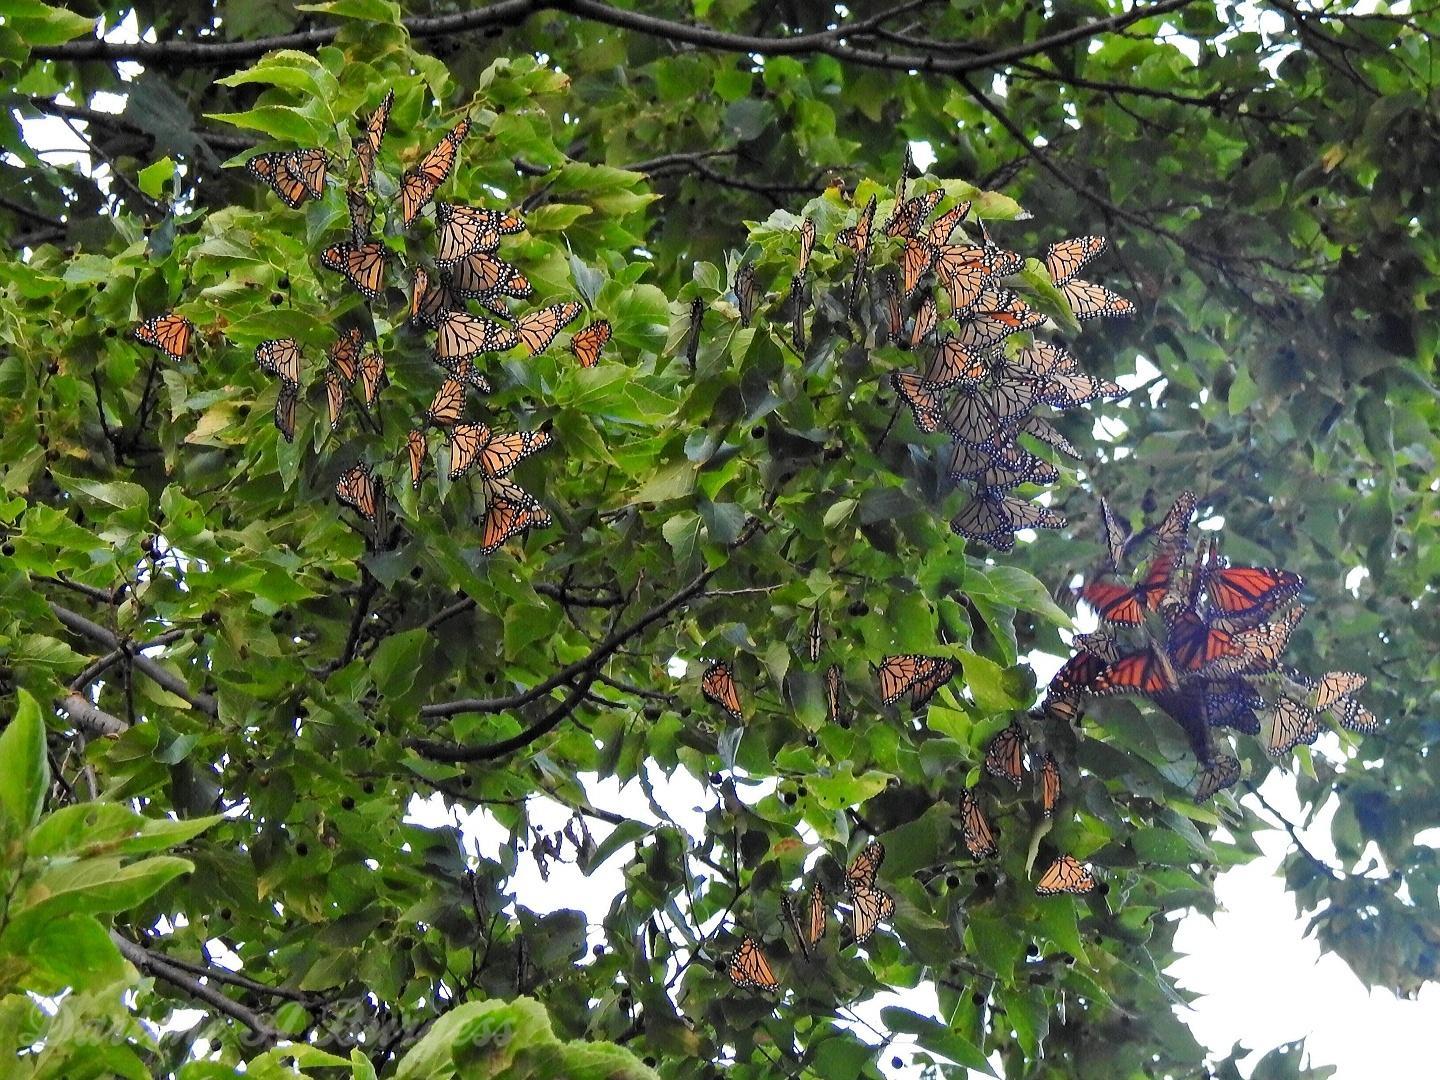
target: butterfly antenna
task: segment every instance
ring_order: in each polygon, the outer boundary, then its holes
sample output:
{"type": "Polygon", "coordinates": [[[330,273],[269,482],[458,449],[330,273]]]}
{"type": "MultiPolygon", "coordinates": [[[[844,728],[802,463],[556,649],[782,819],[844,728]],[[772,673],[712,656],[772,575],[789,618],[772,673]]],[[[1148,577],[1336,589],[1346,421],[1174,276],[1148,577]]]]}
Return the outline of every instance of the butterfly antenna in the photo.
{"type": "Polygon", "coordinates": [[[874,449],[877,454],[880,451],[887,439],[898,417],[901,403],[897,402],[893,409],[888,424],[877,441],[874,449]]]}

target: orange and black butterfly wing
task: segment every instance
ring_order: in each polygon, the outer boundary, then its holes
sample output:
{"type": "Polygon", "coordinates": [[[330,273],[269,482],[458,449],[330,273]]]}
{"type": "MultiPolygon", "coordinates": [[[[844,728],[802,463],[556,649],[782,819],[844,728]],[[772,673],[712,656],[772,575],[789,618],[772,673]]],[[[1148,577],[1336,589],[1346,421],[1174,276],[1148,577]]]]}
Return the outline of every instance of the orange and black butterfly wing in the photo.
{"type": "Polygon", "coordinates": [[[992,830],[977,799],[970,792],[966,791],[961,793],[961,817],[962,837],[969,853],[975,859],[991,858],[997,855],[999,850],[992,830]]]}
{"type": "Polygon", "coordinates": [[[771,992],[780,986],[768,960],[754,939],[747,934],[730,958],[726,969],[733,983],[741,989],[758,989],[771,992]]]}
{"type": "Polygon", "coordinates": [[[299,391],[296,385],[282,381],[278,393],[274,414],[274,422],[275,426],[287,443],[293,443],[295,431],[298,405],[299,391]]]}
{"type": "Polygon", "coordinates": [[[917,712],[925,707],[942,686],[949,682],[959,670],[959,666],[955,661],[948,658],[934,658],[932,670],[916,679],[910,688],[912,710],[917,712]]]}
{"type": "Polygon", "coordinates": [[[809,897],[806,924],[806,936],[811,946],[816,944],[825,936],[827,921],[827,911],[822,883],[817,879],[812,884],[809,897]]]}
{"type": "Polygon", "coordinates": [[[1090,691],[1098,695],[1124,694],[1129,693],[1151,696],[1174,690],[1179,683],[1168,660],[1152,647],[1120,657],[1095,678],[1090,691]]]}
{"type": "Polygon", "coordinates": [[[1096,882],[1091,872],[1071,855],[1065,854],[1057,858],[1040,878],[1036,885],[1037,895],[1046,896],[1067,893],[1079,895],[1087,893],[1095,888],[1096,882]]]}
{"type": "Polygon", "coordinates": [[[849,895],[852,907],[852,928],[856,944],[862,944],[869,938],[882,922],[889,920],[894,915],[895,905],[893,897],[888,893],[878,888],[869,887],[852,889],[849,895]]]}
{"type": "Polygon", "coordinates": [[[598,364],[603,350],[613,334],[609,321],[601,319],[596,321],[573,335],[570,342],[570,350],[584,368],[591,368],[598,364]]]}
{"type": "Polygon", "coordinates": [[[334,367],[330,366],[325,371],[324,382],[329,420],[332,426],[336,424],[343,411],[346,398],[346,387],[340,376],[334,367]]]}
{"type": "Polygon", "coordinates": [[[742,327],[749,327],[759,304],[760,292],[756,274],[753,264],[747,264],[739,269],[736,275],[734,289],[742,327]]]}
{"type": "Polygon", "coordinates": [[[444,314],[438,321],[435,354],[440,362],[468,360],[483,353],[504,351],[515,346],[521,339],[517,332],[501,325],[462,311],[452,311],[444,314]]]}
{"type": "Polygon", "coordinates": [[[702,675],[701,690],[705,697],[719,705],[736,720],[744,718],[737,685],[729,665],[723,661],[716,661],[707,667],[702,675]]]}
{"type": "Polygon", "coordinates": [[[172,359],[179,360],[187,353],[194,330],[193,324],[183,316],[172,312],[146,319],[134,328],[133,335],[137,341],[158,348],[172,359]]]}
{"type": "Polygon", "coordinates": [[[1061,774],[1054,755],[1047,753],[1042,760],[1041,775],[1042,815],[1047,818],[1053,816],[1061,795],[1061,774]]]}
{"type": "Polygon", "coordinates": [[[1144,620],[1144,610],[1135,590],[1126,585],[1114,582],[1094,581],[1082,586],[1081,597],[1087,605],[1093,609],[1101,620],[1118,625],[1140,625],[1144,620]]]}
{"type": "Polygon", "coordinates": [[[891,383],[897,394],[911,410],[918,429],[926,433],[933,433],[939,430],[943,422],[942,411],[944,406],[936,387],[912,372],[896,371],[891,374],[891,383]]]}
{"type": "Polygon", "coordinates": [[[997,778],[1008,780],[1018,789],[1023,781],[1025,736],[1022,728],[1012,723],[992,738],[986,748],[984,759],[984,769],[997,778]]]}
{"type": "Polygon", "coordinates": [[[1114,317],[1121,318],[1133,316],[1136,309],[1133,302],[1098,284],[1076,278],[1061,284],[1060,289],[1076,318],[1082,320],[1104,317],[1114,317]]]}
{"type": "Polygon", "coordinates": [[[268,185],[287,207],[294,209],[302,205],[310,193],[304,181],[290,170],[289,164],[290,152],[270,152],[257,155],[248,160],[246,170],[268,185]]]}
{"type": "Polygon", "coordinates": [[[552,438],[547,430],[516,432],[492,435],[479,450],[479,461],[482,469],[488,477],[501,477],[507,475],[523,458],[541,450],[550,444],[552,438]]]}
{"type": "Polygon", "coordinates": [[[359,369],[363,395],[366,405],[372,405],[385,379],[385,369],[383,360],[377,352],[370,352],[360,358],[359,369]]]}
{"type": "Polygon", "coordinates": [[[255,354],[257,365],[262,371],[280,378],[282,382],[292,387],[298,386],[300,371],[300,350],[295,340],[290,338],[263,341],[257,348],[255,354]]]}
{"type": "Polygon", "coordinates": [[[361,139],[355,146],[356,157],[360,167],[360,187],[368,188],[373,172],[373,167],[383,140],[394,101],[394,89],[388,91],[381,103],[367,119],[363,126],[361,139]]]}
{"type": "Polygon", "coordinates": [[[370,301],[375,300],[383,289],[385,269],[388,253],[382,242],[374,241],[361,244],[344,241],[326,247],[320,254],[320,263],[326,268],[343,274],[352,286],[370,301]]]}
{"type": "Polygon", "coordinates": [[[1240,780],[1241,771],[1238,759],[1229,755],[1220,755],[1202,765],[1195,795],[1196,803],[1204,803],[1220,791],[1232,786],[1240,780]]]}
{"type": "Polygon", "coordinates": [[[456,423],[449,433],[450,467],[449,479],[454,480],[464,475],[478,460],[492,437],[491,429],[486,424],[464,423],[456,423]]]}
{"type": "Polygon", "coordinates": [[[425,413],[427,423],[437,427],[447,428],[457,424],[463,415],[465,400],[464,384],[457,379],[447,378],[442,384],[425,413]]]}
{"type": "Polygon", "coordinates": [[[422,473],[427,450],[423,429],[412,429],[407,436],[407,453],[412,483],[412,487],[417,490],[421,487],[422,473]]]}
{"type": "Polygon", "coordinates": [[[1302,743],[1313,744],[1320,734],[1321,728],[1317,714],[1285,696],[1281,696],[1274,702],[1270,729],[1267,735],[1265,748],[1273,757],[1287,753],[1302,743]]]}
{"type": "Polygon", "coordinates": [[[1298,594],[1303,587],[1303,579],[1298,575],[1282,569],[1255,567],[1226,567],[1203,571],[1205,591],[1213,608],[1229,617],[1244,619],[1266,614],[1298,594]]]}
{"type": "Polygon", "coordinates": [[[921,679],[933,672],[936,662],[930,657],[912,654],[902,654],[883,658],[877,672],[881,700],[884,705],[892,704],[907,692],[921,679]]]}
{"type": "Polygon", "coordinates": [[[546,527],[552,523],[551,517],[534,497],[506,478],[483,477],[483,484],[486,496],[486,506],[482,521],[481,554],[491,554],[510,539],[531,529],[546,527]]]}
{"type": "Polygon", "coordinates": [[[1048,248],[1044,261],[1047,272],[1056,285],[1062,285],[1074,278],[1087,263],[1104,251],[1107,245],[1106,238],[1099,236],[1083,236],[1058,242],[1048,248]]]}
{"type": "Polygon", "coordinates": [[[855,311],[864,277],[869,264],[871,249],[873,221],[876,207],[876,196],[872,194],[855,227],[855,240],[856,262],[851,281],[848,308],[851,312],[855,311]]]}
{"type": "Polygon", "coordinates": [[[567,301],[545,307],[521,317],[516,323],[515,330],[528,353],[533,356],[544,351],[549,346],[561,329],[578,317],[582,310],[579,302],[567,301]]]}
{"type": "Polygon", "coordinates": [[[346,386],[353,384],[359,372],[359,362],[364,343],[363,335],[359,329],[352,327],[340,335],[327,352],[328,362],[346,386]]]}

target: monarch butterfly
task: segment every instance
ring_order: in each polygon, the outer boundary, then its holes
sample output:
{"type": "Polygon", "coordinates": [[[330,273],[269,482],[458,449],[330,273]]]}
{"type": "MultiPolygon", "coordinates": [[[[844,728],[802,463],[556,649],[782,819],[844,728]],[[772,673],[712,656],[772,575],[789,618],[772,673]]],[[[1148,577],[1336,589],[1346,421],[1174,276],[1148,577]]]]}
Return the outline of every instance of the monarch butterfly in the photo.
{"type": "Polygon", "coordinates": [[[481,353],[505,351],[520,343],[520,337],[514,330],[463,311],[449,311],[441,315],[437,321],[438,334],[435,346],[435,355],[442,363],[468,360],[481,353]]]}
{"type": "Polygon", "coordinates": [[[988,388],[984,391],[996,416],[1003,421],[1009,422],[1028,413],[1039,401],[1037,382],[1022,375],[1002,368],[993,373],[988,388]]]}
{"type": "Polygon", "coordinates": [[[1264,616],[1299,593],[1303,587],[1303,579],[1298,575],[1282,569],[1255,567],[1224,567],[1213,569],[1207,567],[1200,570],[1204,588],[1212,606],[1231,619],[1250,619],[1264,616]]]}
{"type": "Polygon", "coordinates": [[[908,297],[913,293],[922,278],[933,266],[938,252],[937,246],[925,239],[911,238],[904,242],[901,255],[901,285],[904,296],[908,297]]]}
{"type": "Polygon", "coordinates": [[[900,293],[899,286],[893,275],[887,275],[885,293],[888,336],[891,342],[899,344],[905,323],[904,302],[900,293]]]}
{"type": "Polygon", "coordinates": [[[382,492],[381,483],[364,465],[356,464],[344,473],[336,484],[336,495],[339,500],[355,509],[362,518],[373,525],[378,521],[379,504],[382,492]]]}
{"type": "Polygon", "coordinates": [[[446,429],[456,424],[462,418],[465,402],[464,384],[453,378],[448,378],[441,384],[424,415],[427,424],[446,429]]]}
{"type": "Polygon", "coordinates": [[[1274,701],[1272,720],[1265,744],[1266,751],[1275,756],[1289,752],[1302,743],[1313,745],[1321,730],[1317,715],[1291,699],[1282,695],[1274,701]]]}
{"type": "Polygon", "coordinates": [[[950,658],[937,658],[933,670],[917,678],[910,689],[912,711],[918,711],[926,706],[940,688],[950,681],[959,670],[959,664],[950,658]]]}
{"type": "Polygon", "coordinates": [[[976,383],[983,377],[987,371],[984,354],[968,349],[953,337],[948,335],[939,341],[935,355],[925,377],[927,381],[939,387],[947,387],[960,383],[976,383]]]}
{"type": "Polygon", "coordinates": [[[806,218],[802,222],[799,228],[800,240],[799,263],[796,272],[797,276],[803,277],[807,270],[809,262],[814,250],[816,238],[816,226],[813,220],[806,218]]]}
{"type": "Polygon", "coordinates": [[[925,221],[938,205],[945,193],[942,188],[925,194],[897,202],[884,228],[885,235],[896,237],[915,237],[925,221]]]}
{"type": "Polygon", "coordinates": [[[884,844],[877,839],[869,842],[857,855],[846,870],[845,879],[847,891],[859,888],[871,889],[875,887],[879,868],[883,863],[885,852],[884,844]]]}
{"type": "Polygon", "coordinates": [[[1075,357],[1063,348],[1044,341],[1035,341],[1018,351],[1008,362],[1018,370],[1038,379],[1048,378],[1054,375],[1072,374],[1078,370],[1078,362],[1075,357]]]}
{"type": "Polygon", "coordinates": [[[1079,697],[1074,695],[1065,695],[1047,694],[1039,709],[1040,716],[1063,723],[1078,723],[1083,716],[1084,710],[1079,697]]]}
{"type": "Polygon", "coordinates": [[[1096,631],[1088,634],[1076,634],[1072,639],[1072,644],[1075,649],[1087,651],[1109,662],[1119,659],[1122,652],[1118,641],[1108,633],[1103,631],[1096,631]]]}
{"type": "Polygon", "coordinates": [[[1041,780],[1041,791],[1042,815],[1047,818],[1052,817],[1061,797],[1062,787],[1061,774],[1056,760],[1052,754],[1046,753],[1042,759],[1040,772],[1041,780]]]}
{"type": "Polygon", "coordinates": [[[978,801],[969,790],[962,790],[960,794],[960,810],[962,838],[972,858],[979,859],[991,858],[998,854],[998,849],[993,832],[978,801]]]}
{"type": "Polygon", "coordinates": [[[959,203],[932,222],[928,235],[928,239],[932,245],[943,245],[948,243],[955,229],[969,214],[972,204],[967,200],[959,203]]]}
{"type": "Polygon", "coordinates": [[[356,245],[363,245],[371,238],[374,212],[362,189],[357,187],[346,187],[346,201],[350,222],[352,242],[356,245]]]}
{"type": "Polygon", "coordinates": [[[1288,647],[1289,639],[1306,610],[1303,605],[1298,605],[1270,621],[1234,633],[1233,640],[1240,650],[1236,655],[1219,658],[1204,669],[1205,674],[1252,674],[1272,670],[1288,647]]]}
{"type": "Polygon", "coordinates": [[[435,259],[438,265],[448,266],[471,254],[493,252],[498,249],[502,236],[519,233],[526,228],[524,221],[517,216],[492,210],[454,203],[438,202],[436,206],[437,240],[435,259]]]}
{"type": "Polygon", "coordinates": [[[852,904],[852,927],[856,944],[864,943],[879,924],[892,916],[896,907],[892,896],[875,886],[878,869],[884,858],[884,846],[879,840],[873,840],[859,853],[846,872],[845,879],[846,890],[852,904]]]}
{"type": "Polygon", "coordinates": [[[1132,317],[1136,310],[1133,302],[1098,284],[1075,278],[1060,285],[1059,290],[1065,298],[1076,318],[1081,321],[1101,317],[1132,317]]]}
{"type": "Polygon", "coordinates": [[[320,263],[326,268],[343,274],[351,285],[369,301],[375,301],[384,287],[384,273],[388,252],[382,242],[375,241],[359,244],[348,241],[343,241],[330,245],[321,252],[320,263]]]}
{"type": "Polygon", "coordinates": [[[704,300],[698,295],[691,301],[685,348],[685,354],[688,367],[695,371],[705,306],[704,300]]]}
{"type": "Polygon", "coordinates": [[[1013,291],[987,286],[966,313],[967,317],[956,336],[961,344],[971,349],[982,350],[1001,342],[1013,334],[1033,329],[1045,322],[1045,317],[1029,308],[1013,291]]]}
{"type": "Polygon", "coordinates": [[[297,342],[292,338],[283,338],[264,341],[256,348],[255,355],[257,366],[265,373],[279,377],[284,384],[292,388],[297,387],[299,382],[301,354],[297,342]]]}
{"type": "Polygon", "coordinates": [[[750,327],[759,302],[759,289],[756,278],[756,272],[753,265],[747,264],[738,270],[735,279],[734,289],[742,327],[750,327]]]}
{"type": "Polygon", "coordinates": [[[1196,504],[1196,496],[1193,491],[1183,490],[1178,496],[1159,525],[1150,530],[1150,535],[1159,549],[1180,548],[1187,544],[1188,531],[1196,504]]]}
{"type": "Polygon", "coordinates": [[[824,936],[826,929],[826,908],[822,883],[817,879],[813,882],[808,894],[808,903],[805,920],[802,924],[798,913],[788,897],[782,897],[782,907],[793,929],[802,952],[808,957],[812,946],[816,945],[824,936]]]}
{"type": "Polygon", "coordinates": [[[951,519],[950,526],[955,533],[969,540],[975,540],[1001,551],[1010,551],[1014,546],[1014,531],[1030,528],[1058,529],[1064,527],[1067,519],[1055,511],[987,489],[983,489],[951,519]]]}
{"type": "Polygon", "coordinates": [[[1091,692],[1097,695],[1133,693],[1144,695],[1155,695],[1175,690],[1178,686],[1178,679],[1173,668],[1164,654],[1151,647],[1121,656],[1096,676],[1090,687],[1091,692]]]}
{"type": "Polygon", "coordinates": [[[376,109],[371,113],[362,126],[362,139],[355,147],[356,157],[360,167],[360,187],[368,188],[373,172],[373,167],[387,127],[394,100],[394,92],[391,88],[376,109]]]}
{"type": "Polygon", "coordinates": [[[360,329],[352,327],[342,333],[326,352],[329,365],[338,375],[346,386],[353,384],[357,376],[360,355],[364,345],[364,338],[360,329]]]}
{"type": "Polygon", "coordinates": [[[1018,724],[1012,723],[993,737],[986,746],[983,765],[986,771],[997,778],[1008,780],[1018,789],[1022,783],[1024,768],[1024,750],[1027,736],[1018,724]]]}
{"type": "Polygon", "coordinates": [[[424,268],[417,267],[414,272],[410,310],[410,319],[419,325],[434,328],[445,312],[453,310],[463,310],[463,300],[443,277],[433,283],[424,268]]]}
{"type": "Polygon", "coordinates": [[[481,476],[481,485],[485,493],[485,513],[480,524],[480,555],[489,555],[496,551],[510,538],[533,529],[543,529],[553,521],[538,499],[513,481],[503,477],[481,476]]]}
{"type": "Polygon", "coordinates": [[[1142,590],[1146,586],[1133,587],[1117,582],[1093,581],[1082,586],[1080,593],[1082,601],[1093,610],[1102,621],[1118,625],[1140,625],[1144,620],[1144,614],[1147,606],[1142,596],[1142,590]]]}
{"type": "Polygon", "coordinates": [[[475,252],[462,258],[451,267],[447,280],[450,287],[461,297],[480,299],[499,314],[507,314],[504,305],[495,306],[495,298],[503,296],[521,299],[528,298],[533,292],[533,285],[519,268],[505,261],[483,252],[475,252]]]}
{"type": "Polygon", "coordinates": [[[803,356],[806,347],[804,287],[805,279],[803,274],[797,274],[792,278],[789,298],[792,309],[791,341],[795,351],[803,356]]]}
{"type": "Polygon", "coordinates": [[[1347,729],[1362,734],[1371,733],[1379,729],[1379,719],[1355,699],[1346,697],[1332,707],[1340,723],[1347,729]]]}
{"type": "Polygon", "coordinates": [[[582,308],[578,302],[567,301],[548,306],[523,316],[516,321],[515,328],[528,353],[533,356],[544,351],[561,330],[581,314],[582,308]]]}
{"type": "Polygon", "coordinates": [[[407,450],[413,489],[418,490],[421,484],[423,466],[427,451],[423,430],[417,428],[410,431],[407,437],[407,450]]]}
{"type": "Polygon", "coordinates": [[[873,933],[879,924],[890,919],[895,911],[895,901],[890,894],[877,888],[853,888],[849,893],[852,909],[852,929],[856,945],[863,944],[873,933]]]}
{"type": "Polygon", "coordinates": [[[927,294],[923,299],[916,313],[909,338],[909,348],[914,349],[934,330],[938,322],[938,313],[935,301],[932,295],[927,294]]]}
{"type": "Polygon", "coordinates": [[[808,654],[811,663],[818,663],[822,649],[823,643],[820,609],[818,602],[813,609],[807,634],[808,654]]]}
{"type": "Polygon", "coordinates": [[[458,479],[478,462],[486,477],[495,478],[506,476],[524,458],[547,447],[552,441],[548,431],[494,433],[486,424],[460,424],[454,426],[450,432],[451,481],[458,479]]]}
{"type": "Polygon", "coordinates": [[[952,399],[944,417],[944,425],[952,436],[974,447],[992,450],[1006,434],[990,396],[979,387],[963,386],[952,399]]]}
{"type": "Polygon", "coordinates": [[[379,353],[372,351],[361,357],[359,364],[363,397],[367,406],[373,404],[385,378],[385,371],[384,362],[379,353]]]}
{"type": "Polygon", "coordinates": [[[1079,450],[1062,434],[1046,421],[1033,414],[1028,414],[1017,427],[1017,432],[1031,435],[1069,457],[1079,460],[1082,456],[1079,450]]]}
{"type": "Polygon", "coordinates": [[[1101,497],[1100,504],[1103,536],[1109,561],[1108,565],[1113,570],[1118,570],[1125,558],[1131,538],[1131,530],[1128,523],[1116,515],[1106,500],[1101,497]]]}
{"type": "Polygon", "coordinates": [[[274,424],[287,443],[293,443],[296,423],[299,393],[296,385],[282,380],[278,394],[274,414],[274,424]]]}
{"type": "Polygon", "coordinates": [[[466,119],[455,126],[421,160],[418,165],[403,174],[400,187],[403,226],[408,228],[420,211],[431,199],[439,187],[448,177],[456,161],[459,146],[469,132],[470,122],[466,119]]]}
{"type": "Polygon", "coordinates": [[[915,654],[900,654],[884,658],[877,670],[877,675],[882,703],[889,706],[923,680],[933,676],[941,662],[936,658],[915,654]]]}
{"type": "Polygon", "coordinates": [[[342,414],[346,398],[346,386],[337,370],[332,366],[326,369],[324,379],[327,403],[327,410],[330,424],[334,426],[342,414]]]}
{"type": "Polygon", "coordinates": [[[173,360],[180,360],[187,352],[196,327],[187,319],[173,311],[146,319],[133,328],[133,336],[138,342],[158,348],[173,360]]]}
{"type": "Polygon", "coordinates": [[[320,198],[323,194],[328,159],[321,149],[261,153],[249,159],[246,165],[247,171],[261,180],[291,209],[297,208],[309,197],[320,198]]]}
{"type": "Polygon", "coordinates": [[[1061,411],[1081,406],[1102,398],[1110,398],[1122,395],[1125,391],[1115,383],[1079,372],[1051,373],[1037,384],[1037,396],[1040,402],[1061,411]]]}
{"type": "Polygon", "coordinates": [[[856,261],[849,293],[848,308],[851,312],[855,310],[863,277],[868,266],[871,250],[871,233],[876,204],[876,196],[872,194],[855,226],[842,230],[836,237],[838,243],[852,248],[856,254],[856,261]]]}
{"type": "Polygon", "coordinates": [[[702,694],[708,699],[718,704],[736,720],[741,720],[743,716],[739,692],[730,667],[725,661],[715,661],[707,667],[702,674],[701,683],[702,694]]]}
{"type": "Polygon", "coordinates": [[[1198,712],[1201,718],[1209,727],[1227,727],[1252,735],[1258,733],[1260,725],[1254,710],[1264,705],[1264,699],[1255,694],[1243,680],[1235,678],[1216,681],[1205,681],[1199,692],[1198,712]]]}
{"type": "Polygon", "coordinates": [[[898,371],[891,374],[890,381],[898,396],[909,406],[918,429],[926,433],[933,433],[939,430],[943,421],[942,412],[944,404],[936,391],[940,388],[912,372],[898,371]]]}
{"type": "Polygon", "coordinates": [[[1349,697],[1364,687],[1368,682],[1368,678],[1360,673],[1342,671],[1332,671],[1324,674],[1316,685],[1311,701],[1311,708],[1316,711],[1321,711],[1331,707],[1341,700],[1349,697]]]}
{"type": "Polygon", "coordinates": [[[995,247],[964,245],[957,246],[941,245],[935,249],[934,267],[950,298],[953,312],[957,315],[967,311],[981,300],[990,282],[997,278],[1016,273],[1025,266],[1023,257],[1016,253],[995,247]]]}
{"type": "Polygon", "coordinates": [[[825,684],[827,703],[827,721],[832,724],[838,724],[842,722],[842,712],[841,699],[843,687],[843,672],[840,664],[832,664],[827,669],[825,675],[825,684]]]}
{"type": "Polygon", "coordinates": [[[1195,798],[1198,803],[1206,802],[1220,791],[1233,786],[1240,778],[1240,763],[1235,757],[1228,755],[1219,755],[1209,762],[1203,764],[1198,779],[1195,798]]]}
{"type": "Polygon", "coordinates": [[[1049,695],[1057,697],[1068,697],[1080,692],[1090,691],[1096,678],[1108,667],[1110,660],[1098,653],[1084,649],[1080,649],[1070,657],[1055,674],[1048,686],[1049,695]]]}
{"type": "Polygon", "coordinates": [[[1050,246],[1047,251],[1044,260],[1046,271],[1054,283],[1059,286],[1075,277],[1085,265],[1104,251],[1108,243],[1105,237],[1091,235],[1064,240],[1050,246]]]}
{"type": "Polygon", "coordinates": [[[1244,647],[1235,642],[1232,634],[1221,628],[1210,624],[1192,609],[1184,609],[1167,619],[1166,651],[1177,667],[1188,672],[1196,672],[1218,659],[1241,655],[1244,647]]]}
{"type": "Polygon", "coordinates": [[[747,934],[729,960],[727,971],[733,983],[741,989],[758,989],[766,991],[776,990],[780,985],[768,960],[753,937],[747,934]]]}
{"type": "MultiPolygon", "coordinates": [[[[1059,481],[1060,473],[1054,465],[1017,446],[1011,444],[991,452],[991,464],[971,478],[980,486],[997,492],[1009,490],[1024,484],[1049,485],[1059,481]]],[[[956,451],[965,444],[956,442],[956,451]]]]}
{"type": "Polygon", "coordinates": [[[457,379],[481,393],[489,394],[492,389],[487,379],[470,364],[464,360],[448,360],[436,357],[436,362],[448,373],[451,378],[457,379]]]}
{"type": "Polygon", "coordinates": [[[612,338],[612,328],[608,320],[600,319],[572,335],[569,345],[570,350],[584,368],[592,368],[598,364],[605,346],[612,338]]]}
{"type": "Polygon", "coordinates": [[[1096,887],[1096,881],[1090,870],[1069,854],[1063,854],[1056,859],[1036,883],[1035,890],[1038,895],[1047,896],[1065,893],[1080,895],[1090,892],[1096,887]]]}

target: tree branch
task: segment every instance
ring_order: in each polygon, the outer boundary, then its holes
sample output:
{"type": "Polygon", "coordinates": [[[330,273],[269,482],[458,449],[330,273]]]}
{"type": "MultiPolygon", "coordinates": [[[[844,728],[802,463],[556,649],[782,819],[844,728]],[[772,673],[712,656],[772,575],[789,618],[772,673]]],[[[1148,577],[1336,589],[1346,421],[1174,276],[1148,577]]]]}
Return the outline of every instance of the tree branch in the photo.
{"type": "Polygon", "coordinates": [[[126,721],[100,709],[78,693],[73,692],[54,700],[56,707],[65,713],[74,725],[87,735],[104,736],[114,736],[122,734],[129,729],[130,724],[126,721]]]}
{"type": "Polygon", "coordinates": [[[419,739],[407,739],[407,746],[423,756],[432,760],[459,763],[494,760],[526,746],[555,728],[561,721],[571,714],[586,696],[597,673],[586,672],[561,702],[542,718],[515,735],[494,743],[471,747],[465,747],[442,741],[419,739]]]}
{"type": "MultiPolygon", "coordinates": [[[[1122,29],[1140,20],[1174,11],[1197,0],[1163,0],[1007,48],[960,57],[910,52],[895,53],[850,44],[854,41],[882,41],[879,28],[887,21],[921,5],[907,2],[868,18],[812,33],[783,36],[747,35],[718,30],[702,24],[679,22],[616,7],[599,0],[502,0],[479,9],[441,16],[408,18],[402,24],[414,40],[445,37],[499,25],[516,25],[537,12],[553,11],[671,42],[719,52],[773,56],[827,55],[863,66],[903,72],[924,71],[955,75],[995,67],[1122,29]]],[[[164,64],[168,69],[191,68],[230,69],[279,49],[312,51],[335,40],[339,27],[326,27],[273,37],[233,42],[182,40],[124,43],[87,38],[33,49],[31,55],[39,59],[70,61],[97,60],[164,64]]],[[[937,52],[955,52],[964,43],[936,41],[932,46],[937,52]]]]}
{"type": "Polygon", "coordinates": [[[277,1043],[276,1033],[267,1019],[230,998],[216,989],[203,983],[166,959],[112,930],[111,937],[123,955],[139,969],[182,989],[192,997],[211,1006],[247,1027],[267,1049],[277,1043]]]}
{"type": "Polygon", "coordinates": [[[706,570],[664,601],[652,608],[632,623],[609,634],[583,658],[561,669],[531,689],[501,698],[485,699],[462,699],[422,706],[421,716],[427,718],[442,718],[469,712],[503,712],[521,707],[540,698],[584,673],[594,670],[627,641],[655,622],[702,593],[716,570],[706,570]]]}
{"type": "MultiPolygon", "coordinates": [[[[185,681],[153,660],[138,653],[133,653],[131,659],[132,665],[161,687],[181,698],[194,707],[212,717],[218,715],[218,705],[212,695],[191,691],[185,681]]],[[[113,649],[123,648],[122,640],[112,632],[73,611],[51,602],[50,607],[58,620],[69,629],[113,649]]]]}

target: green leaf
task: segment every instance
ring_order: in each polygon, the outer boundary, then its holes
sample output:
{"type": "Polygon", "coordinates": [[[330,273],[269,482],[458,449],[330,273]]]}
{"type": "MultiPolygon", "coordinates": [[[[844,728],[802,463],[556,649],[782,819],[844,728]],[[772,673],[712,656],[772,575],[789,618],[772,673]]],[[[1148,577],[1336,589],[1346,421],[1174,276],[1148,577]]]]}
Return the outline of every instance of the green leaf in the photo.
{"type": "Polygon", "coordinates": [[[29,47],[58,45],[95,31],[97,27],[96,19],[45,4],[37,0],[5,0],[0,5],[0,13],[4,18],[4,25],[29,47]]]}
{"type": "Polygon", "coordinates": [[[38,819],[49,783],[50,772],[45,749],[45,727],[38,704],[28,692],[21,688],[17,693],[16,714],[0,736],[0,838],[13,839],[32,827],[38,819]]]}
{"type": "Polygon", "coordinates": [[[914,1035],[918,1044],[931,1052],[942,1055],[959,1064],[990,1076],[996,1075],[981,1049],[960,1034],[928,1017],[898,1006],[888,1006],[881,1009],[881,1022],[889,1029],[914,1035]]]}
{"type": "Polygon", "coordinates": [[[369,664],[377,689],[388,698],[403,696],[412,687],[419,672],[419,658],[427,640],[427,633],[422,627],[388,636],[376,650],[369,664]]]}
{"type": "Polygon", "coordinates": [[[160,197],[176,175],[176,164],[168,155],[143,169],[138,173],[138,183],[143,193],[154,198],[160,197]]]}

